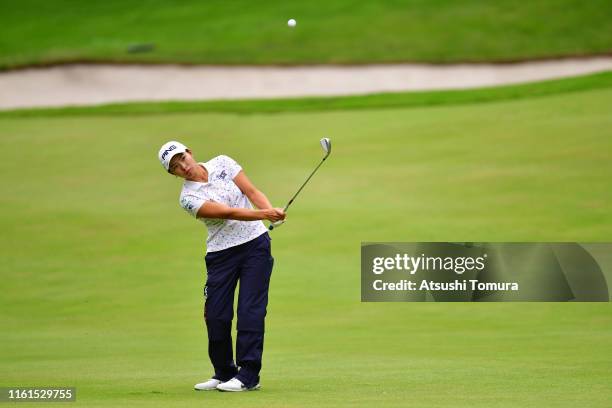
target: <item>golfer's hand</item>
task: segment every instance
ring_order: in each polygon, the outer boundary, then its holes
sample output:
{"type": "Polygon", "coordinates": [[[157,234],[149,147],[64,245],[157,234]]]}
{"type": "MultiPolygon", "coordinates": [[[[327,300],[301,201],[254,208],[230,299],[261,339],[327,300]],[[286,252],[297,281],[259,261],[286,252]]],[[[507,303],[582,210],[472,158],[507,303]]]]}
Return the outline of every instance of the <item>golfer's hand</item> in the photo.
{"type": "Polygon", "coordinates": [[[272,222],[280,221],[285,219],[286,218],[286,214],[282,208],[271,208],[273,209],[269,209],[265,210],[265,215],[266,219],[272,222]]]}

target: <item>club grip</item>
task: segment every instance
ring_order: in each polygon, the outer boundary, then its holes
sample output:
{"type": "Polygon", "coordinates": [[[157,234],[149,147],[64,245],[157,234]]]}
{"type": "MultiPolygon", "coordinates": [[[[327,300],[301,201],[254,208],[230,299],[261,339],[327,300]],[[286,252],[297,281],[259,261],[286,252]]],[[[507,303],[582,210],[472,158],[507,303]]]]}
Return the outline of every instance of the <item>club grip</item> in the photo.
{"type": "Polygon", "coordinates": [[[285,222],[285,220],[281,220],[270,224],[268,229],[271,231],[276,227],[280,226],[281,225],[285,222]]]}

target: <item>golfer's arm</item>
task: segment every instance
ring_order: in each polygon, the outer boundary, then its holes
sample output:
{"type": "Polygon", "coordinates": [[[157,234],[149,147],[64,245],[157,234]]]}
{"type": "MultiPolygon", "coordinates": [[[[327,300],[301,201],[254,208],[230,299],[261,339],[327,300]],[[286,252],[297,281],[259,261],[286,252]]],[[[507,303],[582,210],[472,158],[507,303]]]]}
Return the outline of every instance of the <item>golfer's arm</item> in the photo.
{"type": "Polygon", "coordinates": [[[235,208],[229,207],[223,204],[212,202],[205,202],[199,209],[197,213],[198,218],[230,219],[236,220],[247,221],[262,220],[266,219],[266,212],[263,210],[254,210],[243,208],[235,208]]]}
{"type": "Polygon", "coordinates": [[[273,208],[270,202],[264,193],[258,190],[247,177],[242,169],[238,174],[233,180],[234,182],[240,189],[257,208],[262,209],[268,209],[273,208]]]}
{"type": "Polygon", "coordinates": [[[249,199],[257,208],[262,209],[268,209],[273,208],[270,202],[264,193],[258,190],[253,191],[250,195],[246,194],[249,199]]]}

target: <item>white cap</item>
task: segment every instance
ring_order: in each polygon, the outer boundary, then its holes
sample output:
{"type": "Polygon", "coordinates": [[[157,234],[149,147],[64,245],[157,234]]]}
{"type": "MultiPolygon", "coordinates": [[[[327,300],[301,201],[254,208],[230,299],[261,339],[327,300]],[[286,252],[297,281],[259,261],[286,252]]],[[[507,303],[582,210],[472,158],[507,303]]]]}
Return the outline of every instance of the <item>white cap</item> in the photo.
{"type": "Polygon", "coordinates": [[[159,150],[158,157],[161,163],[164,167],[166,171],[168,171],[170,162],[173,156],[177,154],[185,152],[188,148],[180,142],[175,141],[171,141],[164,144],[159,150]]]}

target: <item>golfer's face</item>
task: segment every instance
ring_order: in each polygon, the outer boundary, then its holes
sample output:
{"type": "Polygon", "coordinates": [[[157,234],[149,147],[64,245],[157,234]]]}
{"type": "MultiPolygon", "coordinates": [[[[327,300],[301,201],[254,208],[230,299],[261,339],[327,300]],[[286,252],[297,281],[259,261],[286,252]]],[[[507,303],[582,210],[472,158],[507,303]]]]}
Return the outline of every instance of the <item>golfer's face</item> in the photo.
{"type": "Polygon", "coordinates": [[[188,179],[196,175],[195,174],[197,163],[189,152],[183,152],[185,153],[176,154],[171,160],[169,166],[169,171],[170,173],[183,178],[188,179]]]}

